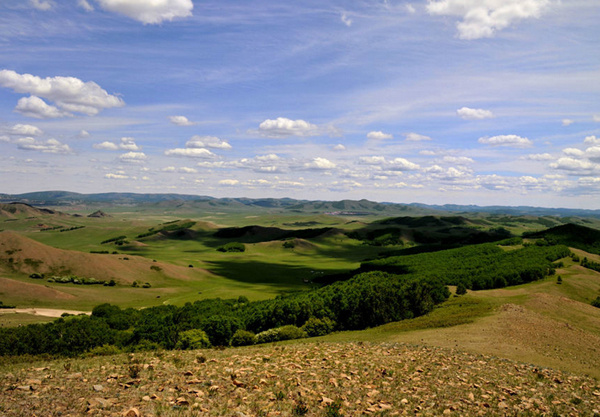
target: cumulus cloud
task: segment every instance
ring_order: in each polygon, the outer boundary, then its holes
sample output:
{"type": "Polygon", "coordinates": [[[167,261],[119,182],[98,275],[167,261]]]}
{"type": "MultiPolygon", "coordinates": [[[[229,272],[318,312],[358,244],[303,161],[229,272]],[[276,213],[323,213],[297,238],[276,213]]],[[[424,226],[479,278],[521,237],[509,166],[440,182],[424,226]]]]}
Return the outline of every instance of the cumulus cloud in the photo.
{"type": "Polygon", "coordinates": [[[121,14],[146,24],[158,24],[164,21],[171,21],[176,18],[182,18],[192,16],[193,4],[192,0],[154,0],[150,1],[136,0],[95,0],[105,10],[121,14]]]}
{"type": "Polygon", "coordinates": [[[129,176],[122,174],[106,173],[108,174],[105,174],[104,178],[109,179],[117,179],[115,180],[129,179],[129,176]]]}
{"type": "Polygon", "coordinates": [[[219,181],[219,185],[228,186],[235,186],[239,184],[239,180],[231,179],[224,179],[226,180],[221,180],[219,181]]]}
{"type": "Polygon", "coordinates": [[[554,158],[551,154],[547,153],[542,153],[544,154],[531,154],[526,156],[525,159],[536,161],[546,161],[554,159],[554,158]]]}
{"type": "Polygon", "coordinates": [[[0,71],[0,86],[11,89],[18,93],[30,94],[32,97],[20,99],[16,110],[22,113],[31,113],[32,117],[44,118],[63,117],[73,113],[80,113],[88,115],[97,115],[102,109],[124,106],[124,101],[115,95],[109,94],[93,81],[84,82],[74,77],[64,77],[60,76],[43,78],[29,74],[19,74],[14,71],[5,69],[0,71]],[[41,98],[52,101],[56,106],[47,105],[41,98]]]}
{"type": "Polygon", "coordinates": [[[186,167],[181,167],[179,170],[180,172],[185,173],[195,173],[199,172],[194,168],[186,167]]]}
{"type": "Polygon", "coordinates": [[[72,116],[70,113],[62,111],[55,106],[49,105],[37,96],[32,96],[19,99],[15,108],[15,111],[25,116],[35,118],[42,119],[59,118],[68,116],[72,116]]]}
{"type": "Polygon", "coordinates": [[[352,25],[353,21],[351,18],[349,18],[346,12],[343,12],[341,15],[341,20],[345,25],[349,27],[352,25]]]}
{"type": "Polygon", "coordinates": [[[195,122],[190,121],[187,117],[179,115],[180,116],[169,116],[169,118],[170,122],[176,125],[181,126],[190,126],[198,124],[195,122]]]}
{"type": "Polygon", "coordinates": [[[35,126],[26,124],[16,124],[10,128],[9,134],[17,136],[21,135],[24,136],[39,136],[43,134],[42,130],[35,126]]]}
{"type": "Polygon", "coordinates": [[[112,142],[106,141],[92,145],[94,149],[105,150],[119,150],[119,146],[116,144],[112,142]]]}
{"type": "Polygon", "coordinates": [[[600,114],[596,115],[595,116],[594,114],[593,119],[595,122],[600,122],[600,114]]]}
{"type": "Polygon", "coordinates": [[[404,158],[396,158],[389,162],[390,165],[387,168],[393,171],[409,171],[421,169],[419,165],[411,162],[404,158]]]}
{"type": "Polygon", "coordinates": [[[551,168],[569,171],[585,171],[590,170],[594,168],[594,164],[587,161],[568,157],[559,158],[559,159],[550,165],[551,168]]]}
{"type": "Polygon", "coordinates": [[[82,129],[78,134],[77,137],[83,139],[83,138],[87,138],[91,136],[91,134],[87,131],[82,129]]]}
{"type": "Polygon", "coordinates": [[[24,137],[19,139],[15,142],[18,148],[23,150],[34,151],[38,151],[43,153],[62,154],[67,154],[72,153],[71,148],[66,144],[64,144],[59,141],[55,139],[50,139],[46,141],[39,141],[31,137],[24,137]]]}
{"type": "Polygon", "coordinates": [[[148,158],[147,157],[144,152],[130,152],[120,155],[119,159],[124,162],[131,163],[139,163],[144,161],[148,158]]]}
{"type": "Polygon", "coordinates": [[[368,165],[381,165],[385,164],[386,160],[385,157],[381,156],[368,156],[364,157],[360,157],[359,159],[360,163],[368,165]]]}
{"type": "Polygon", "coordinates": [[[528,138],[524,138],[517,135],[498,135],[500,136],[486,137],[479,138],[478,142],[482,144],[486,144],[492,146],[502,146],[522,148],[531,146],[532,142],[528,138]]]}
{"type": "Polygon", "coordinates": [[[5,135],[1,136],[0,137],[0,142],[10,142],[10,138],[7,136],[3,136],[5,135]]]}
{"type": "Polygon", "coordinates": [[[570,119],[563,119],[562,122],[562,126],[569,126],[574,123],[574,120],[570,119]]]}
{"type": "Polygon", "coordinates": [[[88,2],[87,0],[78,0],[78,6],[89,12],[93,11],[94,9],[88,2]]]}
{"type": "Polygon", "coordinates": [[[588,136],[584,139],[584,143],[587,144],[600,144],[600,138],[595,137],[597,136],[591,135],[593,136],[588,136]]]}
{"type": "Polygon", "coordinates": [[[584,155],[591,161],[596,163],[600,162],[600,146],[592,146],[594,147],[587,148],[585,151],[584,155]]]}
{"type": "Polygon", "coordinates": [[[563,149],[563,153],[567,155],[572,157],[579,158],[583,157],[585,155],[584,151],[581,150],[576,148],[565,148],[567,149],[563,149]]]}
{"type": "Polygon", "coordinates": [[[141,150],[141,147],[135,143],[135,139],[131,137],[122,137],[119,143],[115,143],[107,141],[93,145],[93,148],[101,150],[122,150],[137,151],[141,150]]]}
{"type": "Polygon", "coordinates": [[[336,164],[332,162],[325,158],[319,157],[315,157],[312,161],[304,164],[304,168],[312,170],[330,170],[336,168],[336,164]]]}
{"type": "Polygon", "coordinates": [[[372,131],[367,134],[367,138],[371,140],[382,140],[393,139],[393,135],[391,134],[385,133],[381,131],[372,131]]]}
{"type": "Polygon", "coordinates": [[[457,115],[463,119],[468,120],[480,120],[485,119],[492,118],[495,116],[491,111],[482,109],[475,109],[466,107],[462,107],[456,111],[457,115]]]}
{"type": "Polygon", "coordinates": [[[35,8],[39,10],[46,11],[51,9],[54,5],[53,1],[47,0],[30,0],[30,4],[35,8]]]}
{"type": "Polygon", "coordinates": [[[407,141],[428,141],[432,140],[432,138],[428,136],[423,135],[412,132],[407,134],[406,133],[405,137],[407,141]]]}
{"type": "Polygon", "coordinates": [[[444,156],[442,160],[443,162],[457,164],[465,165],[466,164],[474,163],[474,161],[472,158],[461,156],[462,157],[448,156],[444,156]]]}
{"type": "Polygon", "coordinates": [[[164,151],[165,155],[170,156],[174,156],[196,158],[206,158],[204,159],[214,158],[216,155],[208,149],[202,148],[174,148],[176,149],[171,149],[164,151]]]}
{"type": "Polygon", "coordinates": [[[194,135],[186,144],[186,148],[204,148],[227,149],[225,150],[232,149],[232,146],[227,142],[217,137],[211,136],[204,136],[194,135]]]}
{"type": "Polygon", "coordinates": [[[288,119],[288,118],[279,117],[275,120],[269,119],[265,120],[259,125],[258,132],[263,136],[271,138],[284,138],[294,136],[302,137],[315,136],[320,134],[320,130],[317,125],[315,125],[301,119],[295,120],[288,119]]]}
{"type": "Polygon", "coordinates": [[[470,40],[491,37],[497,32],[520,20],[530,18],[538,18],[551,2],[547,0],[430,0],[426,10],[433,15],[441,15],[456,16],[463,19],[457,23],[458,38],[470,40]]]}
{"type": "Polygon", "coordinates": [[[345,151],[346,149],[346,147],[345,146],[341,144],[339,144],[335,145],[332,149],[335,151],[345,151]]]}

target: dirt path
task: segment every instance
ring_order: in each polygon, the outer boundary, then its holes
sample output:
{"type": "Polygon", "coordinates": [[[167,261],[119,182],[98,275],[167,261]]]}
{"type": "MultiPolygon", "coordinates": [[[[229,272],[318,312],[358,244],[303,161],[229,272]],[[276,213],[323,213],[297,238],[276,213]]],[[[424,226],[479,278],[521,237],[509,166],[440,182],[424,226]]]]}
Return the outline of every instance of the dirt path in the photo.
{"type": "Polygon", "coordinates": [[[87,311],[65,310],[58,309],[36,308],[18,308],[16,309],[0,309],[0,315],[5,314],[15,314],[17,313],[56,318],[61,317],[65,313],[75,315],[84,314],[89,315],[92,313],[87,311]]]}

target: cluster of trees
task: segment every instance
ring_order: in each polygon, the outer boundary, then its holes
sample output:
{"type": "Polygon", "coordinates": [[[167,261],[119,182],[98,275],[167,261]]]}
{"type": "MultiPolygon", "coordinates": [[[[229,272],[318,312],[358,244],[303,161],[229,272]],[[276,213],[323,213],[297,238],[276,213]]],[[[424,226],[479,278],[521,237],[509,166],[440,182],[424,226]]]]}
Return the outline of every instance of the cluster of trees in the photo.
{"type": "Polygon", "coordinates": [[[246,248],[244,244],[239,242],[231,242],[217,248],[217,251],[224,252],[244,252],[246,248]]]}
{"type": "Polygon", "coordinates": [[[351,279],[308,292],[296,293],[270,300],[250,302],[244,297],[230,300],[212,299],[189,303],[182,307],[161,306],[139,310],[129,309],[123,310],[114,305],[106,304],[95,307],[91,317],[74,317],[62,318],[52,323],[16,328],[0,329],[0,355],[45,353],[67,355],[74,355],[105,345],[115,345],[121,349],[134,350],[160,347],[169,349],[196,344],[194,340],[203,340],[200,332],[186,333],[192,330],[200,330],[206,334],[210,344],[216,346],[265,342],[323,334],[336,330],[362,329],[425,314],[449,296],[447,288],[440,280],[398,276],[380,272],[362,273],[351,279]]]}
{"type": "Polygon", "coordinates": [[[569,248],[563,245],[547,246],[529,246],[514,250],[506,251],[494,244],[480,244],[437,252],[403,256],[395,256],[363,263],[362,269],[374,269],[425,277],[440,277],[446,285],[457,285],[461,283],[468,289],[475,290],[497,288],[521,284],[541,279],[556,272],[554,262],[571,254],[569,248]]]}
{"type": "Polygon", "coordinates": [[[181,222],[177,220],[163,223],[163,227],[159,228],[152,228],[148,229],[148,232],[143,233],[136,236],[137,239],[152,236],[159,233],[164,232],[175,232],[193,227],[197,223],[194,221],[187,221],[181,222]]]}
{"type": "Polygon", "coordinates": [[[587,257],[584,257],[581,261],[580,263],[583,267],[594,270],[595,271],[600,272],[600,263],[588,260],[587,257]]]}
{"type": "Polygon", "coordinates": [[[101,244],[113,243],[120,246],[125,244],[128,243],[127,238],[125,235],[120,235],[122,236],[119,236],[107,239],[101,242],[101,244]]]}

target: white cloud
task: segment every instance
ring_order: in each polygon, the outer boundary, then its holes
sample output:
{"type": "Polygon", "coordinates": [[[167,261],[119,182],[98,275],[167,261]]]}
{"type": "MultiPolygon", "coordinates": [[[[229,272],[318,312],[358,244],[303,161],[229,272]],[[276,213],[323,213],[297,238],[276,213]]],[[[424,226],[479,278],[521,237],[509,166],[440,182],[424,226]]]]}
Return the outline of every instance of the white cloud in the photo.
{"type": "Polygon", "coordinates": [[[393,135],[391,134],[385,133],[381,131],[372,131],[367,134],[367,138],[371,140],[380,140],[393,139],[393,135]]]}
{"type": "Polygon", "coordinates": [[[588,136],[584,139],[584,143],[587,144],[591,144],[595,145],[596,144],[600,144],[600,138],[596,138],[598,137],[591,135],[593,136],[588,136]]]}
{"type": "Polygon", "coordinates": [[[320,134],[318,126],[315,125],[300,119],[298,120],[292,120],[287,118],[279,117],[276,120],[268,119],[262,122],[259,126],[258,132],[265,137],[276,138],[284,138],[292,136],[304,137],[311,136],[315,136],[320,134]]]}
{"type": "Polygon", "coordinates": [[[596,122],[600,122],[600,113],[599,115],[595,115],[593,116],[593,120],[596,122]]]}
{"type": "Polygon", "coordinates": [[[43,131],[37,127],[32,125],[21,124],[17,124],[12,126],[10,130],[10,134],[15,136],[19,135],[28,136],[39,136],[43,134],[43,131]]]}
{"type": "Polygon", "coordinates": [[[10,142],[10,138],[7,136],[0,136],[0,142],[10,142]]]}
{"type": "Polygon", "coordinates": [[[462,156],[462,157],[449,156],[445,156],[442,160],[447,163],[459,164],[463,165],[468,164],[476,162],[471,158],[462,156]]]}
{"type": "Polygon", "coordinates": [[[429,156],[437,156],[438,154],[438,152],[430,150],[423,150],[419,152],[420,155],[429,156]]]}
{"type": "Polygon", "coordinates": [[[317,170],[328,170],[336,168],[336,164],[332,162],[325,158],[319,157],[315,157],[311,162],[303,164],[306,169],[317,170]]]}
{"type": "Polygon", "coordinates": [[[30,4],[35,8],[39,10],[46,11],[51,9],[54,5],[53,1],[47,0],[30,0],[30,4]]]}
{"type": "Polygon", "coordinates": [[[368,165],[381,165],[385,164],[386,160],[385,157],[381,156],[368,156],[364,157],[360,157],[359,159],[360,163],[368,165]]]}
{"type": "Polygon", "coordinates": [[[174,124],[180,126],[190,126],[195,125],[198,123],[190,121],[187,117],[179,115],[180,116],[169,116],[169,120],[174,124]]]}
{"type": "Polygon", "coordinates": [[[181,172],[186,173],[197,173],[198,171],[196,169],[187,167],[182,167],[178,170],[181,172]]]}
{"type": "Polygon", "coordinates": [[[569,171],[585,171],[593,169],[594,165],[588,161],[568,157],[559,158],[555,163],[550,164],[551,168],[569,171]]]}
{"type": "Polygon", "coordinates": [[[121,98],[109,94],[93,81],[84,82],[74,77],[64,77],[60,76],[43,78],[29,74],[19,74],[14,71],[5,69],[0,71],[0,86],[11,89],[18,93],[32,94],[26,102],[21,103],[23,99],[19,100],[20,106],[40,108],[45,106],[46,110],[36,117],[48,118],[53,117],[62,117],[71,112],[82,113],[88,115],[96,115],[104,108],[121,107],[125,104],[121,98]],[[40,97],[53,101],[57,107],[49,106],[38,97],[40,97]],[[53,111],[52,116],[47,112],[53,111]],[[60,113],[57,108],[61,109],[60,113]]]}
{"type": "Polygon", "coordinates": [[[93,148],[103,150],[121,150],[138,151],[142,148],[136,144],[134,138],[130,137],[122,137],[119,144],[115,143],[106,141],[101,143],[95,144],[94,143],[93,148]]]}
{"type": "Polygon", "coordinates": [[[416,170],[420,169],[420,166],[407,160],[404,158],[396,158],[389,162],[390,164],[391,165],[387,168],[396,171],[409,171],[416,170]]]}
{"type": "Polygon", "coordinates": [[[335,151],[345,151],[346,149],[346,147],[345,146],[341,144],[339,144],[335,145],[332,149],[335,151]]]}
{"type": "Polygon", "coordinates": [[[463,119],[468,120],[479,120],[491,118],[495,117],[491,111],[482,109],[475,109],[466,107],[462,107],[456,111],[457,115],[463,119]]]}
{"type": "Polygon", "coordinates": [[[182,18],[192,16],[193,4],[192,0],[154,0],[150,1],[142,0],[96,0],[102,8],[108,11],[119,13],[146,24],[157,24],[166,20],[170,21],[176,18],[182,18]]]}
{"type": "Polygon", "coordinates": [[[416,10],[414,6],[410,4],[406,4],[406,6],[405,6],[408,13],[412,14],[416,13],[416,10]]]}
{"type": "Polygon", "coordinates": [[[423,135],[412,132],[411,133],[405,134],[406,140],[409,141],[428,141],[432,140],[432,138],[428,136],[423,135]]]}
{"type": "Polygon", "coordinates": [[[161,171],[164,172],[176,172],[176,168],[174,166],[170,166],[168,167],[162,168],[161,171]]]}
{"type": "Polygon", "coordinates": [[[486,137],[479,138],[478,142],[482,144],[486,144],[492,146],[505,146],[521,148],[531,146],[532,142],[528,138],[524,138],[516,135],[498,135],[500,136],[486,137]]]}
{"type": "Polygon", "coordinates": [[[32,96],[19,99],[15,108],[15,111],[24,115],[25,116],[41,119],[58,118],[69,116],[71,116],[70,113],[62,111],[56,107],[49,105],[37,96],[32,96]]]}
{"type": "Polygon", "coordinates": [[[142,152],[130,152],[123,154],[119,157],[121,161],[125,162],[134,163],[142,162],[146,160],[147,156],[142,152]]]}
{"type": "Polygon", "coordinates": [[[206,159],[215,157],[216,155],[209,150],[204,148],[174,148],[176,149],[171,149],[164,151],[165,155],[170,156],[178,156],[196,158],[206,158],[206,159]]]}
{"type": "Polygon", "coordinates": [[[572,157],[579,158],[583,157],[585,154],[582,150],[575,148],[565,148],[567,149],[563,149],[563,153],[567,155],[572,157]]]}
{"type": "Polygon", "coordinates": [[[352,25],[353,21],[351,18],[349,18],[346,12],[343,12],[341,16],[341,20],[345,25],[349,27],[352,25]]]}
{"type": "Polygon", "coordinates": [[[569,126],[574,123],[574,120],[570,119],[563,119],[562,122],[562,126],[569,126]]]}
{"type": "Polygon", "coordinates": [[[120,139],[121,143],[119,144],[119,148],[123,150],[137,151],[141,150],[141,146],[140,148],[135,142],[135,139],[131,137],[123,137],[120,139]]]}
{"type": "Polygon", "coordinates": [[[229,179],[224,179],[226,180],[221,180],[219,181],[219,185],[230,186],[235,186],[239,184],[239,180],[229,179]]]}
{"type": "Polygon", "coordinates": [[[426,10],[433,15],[442,15],[457,16],[463,19],[457,23],[458,38],[471,40],[493,36],[496,31],[504,29],[516,21],[529,18],[538,18],[551,1],[548,0],[430,0],[426,10]]]}
{"type": "Polygon", "coordinates": [[[106,174],[105,174],[104,178],[109,179],[115,179],[119,180],[124,179],[129,179],[129,176],[122,174],[118,174],[108,173],[106,174]]]}
{"type": "Polygon", "coordinates": [[[83,139],[83,138],[87,138],[91,136],[91,134],[87,131],[82,129],[78,134],[77,137],[83,139]]]}
{"type": "Polygon", "coordinates": [[[551,154],[547,153],[542,153],[544,154],[531,154],[526,156],[525,159],[536,161],[546,161],[554,159],[554,158],[551,154]]]}
{"type": "Polygon", "coordinates": [[[94,8],[89,4],[87,0],[78,0],[78,5],[85,10],[89,12],[94,11],[94,8]]]}
{"type": "Polygon", "coordinates": [[[38,151],[43,153],[62,154],[67,154],[72,153],[71,148],[66,144],[64,144],[55,139],[50,139],[46,141],[39,141],[31,137],[25,137],[19,139],[15,142],[19,149],[33,151],[38,151]]]}
{"type": "Polygon", "coordinates": [[[211,136],[202,136],[194,135],[186,144],[186,148],[204,148],[227,149],[232,149],[232,146],[227,142],[217,137],[211,136]]]}
{"type": "Polygon", "coordinates": [[[587,148],[585,152],[585,155],[589,160],[597,163],[600,162],[600,146],[592,146],[594,147],[587,148]]]}
{"type": "Polygon", "coordinates": [[[93,148],[95,149],[104,150],[119,150],[119,146],[116,144],[112,142],[105,141],[101,143],[93,144],[93,148]]]}

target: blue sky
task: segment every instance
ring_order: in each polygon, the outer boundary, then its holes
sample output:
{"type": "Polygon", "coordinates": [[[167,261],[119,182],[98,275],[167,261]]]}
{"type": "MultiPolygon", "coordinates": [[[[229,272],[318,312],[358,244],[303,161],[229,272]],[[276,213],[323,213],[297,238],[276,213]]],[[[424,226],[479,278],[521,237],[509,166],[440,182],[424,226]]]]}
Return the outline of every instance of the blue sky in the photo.
{"type": "Polygon", "coordinates": [[[597,208],[600,202],[600,30],[600,4],[595,0],[393,0],[272,2],[260,0],[233,1],[161,0],[2,0],[0,12],[0,192],[9,193],[59,189],[87,193],[113,191],[149,193],[166,192],[217,196],[284,197],[333,200],[366,198],[377,201],[597,208]]]}

